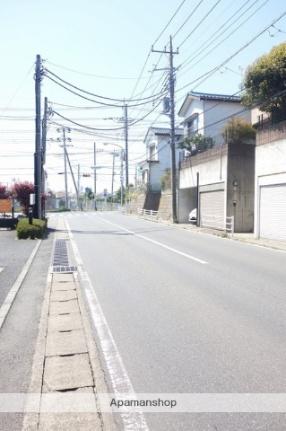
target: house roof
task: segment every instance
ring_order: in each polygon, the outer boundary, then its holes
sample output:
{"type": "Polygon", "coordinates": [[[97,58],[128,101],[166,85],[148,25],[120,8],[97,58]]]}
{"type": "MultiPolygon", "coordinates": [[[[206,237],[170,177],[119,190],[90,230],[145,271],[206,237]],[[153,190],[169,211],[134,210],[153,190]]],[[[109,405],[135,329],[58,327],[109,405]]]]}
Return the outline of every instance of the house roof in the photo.
{"type": "MultiPolygon", "coordinates": [[[[170,128],[154,127],[149,127],[144,138],[144,141],[145,143],[148,136],[152,131],[156,137],[157,134],[158,135],[170,135],[170,128]]],[[[177,128],[175,129],[175,133],[178,137],[179,136],[183,135],[184,132],[182,128],[177,128]]]]}
{"type": "Polygon", "coordinates": [[[240,96],[232,95],[221,94],[207,93],[198,92],[190,91],[192,92],[188,92],[180,109],[179,110],[178,115],[180,116],[184,116],[187,108],[189,104],[192,100],[205,100],[212,101],[231,102],[235,102],[239,103],[241,102],[241,98],[240,96]]]}

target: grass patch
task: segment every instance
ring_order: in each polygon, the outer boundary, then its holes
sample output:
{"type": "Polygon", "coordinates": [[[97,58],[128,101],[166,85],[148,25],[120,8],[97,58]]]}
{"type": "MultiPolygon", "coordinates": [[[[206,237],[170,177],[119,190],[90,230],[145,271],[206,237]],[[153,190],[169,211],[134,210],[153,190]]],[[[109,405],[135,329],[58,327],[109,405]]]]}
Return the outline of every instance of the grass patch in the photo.
{"type": "Polygon", "coordinates": [[[33,220],[32,224],[29,224],[29,220],[28,218],[24,218],[19,220],[16,230],[17,230],[17,235],[18,239],[26,239],[30,238],[32,239],[39,238],[44,238],[44,237],[46,233],[47,224],[47,220],[33,219],[33,220]]]}

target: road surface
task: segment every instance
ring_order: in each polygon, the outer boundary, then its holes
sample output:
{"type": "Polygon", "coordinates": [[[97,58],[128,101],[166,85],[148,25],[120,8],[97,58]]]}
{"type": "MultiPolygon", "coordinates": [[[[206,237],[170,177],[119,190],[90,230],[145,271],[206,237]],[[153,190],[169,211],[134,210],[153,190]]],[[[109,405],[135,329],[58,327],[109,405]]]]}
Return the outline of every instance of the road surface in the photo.
{"type": "MultiPolygon", "coordinates": [[[[81,259],[89,277],[133,388],[138,393],[250,393],[286,392],[286,344],[285,340],[286,328],[286,253],[207,235],[196,233],[118,213],[74,213],[63,215],[71,231],[81,259]]],[[[149,413],[144,416],[151,431],[208,430],[225,430],[229,431],[264,430],[281,431],[286,429],[286,414],[244,414],[240,413],[168,414],[149,413]]]]}

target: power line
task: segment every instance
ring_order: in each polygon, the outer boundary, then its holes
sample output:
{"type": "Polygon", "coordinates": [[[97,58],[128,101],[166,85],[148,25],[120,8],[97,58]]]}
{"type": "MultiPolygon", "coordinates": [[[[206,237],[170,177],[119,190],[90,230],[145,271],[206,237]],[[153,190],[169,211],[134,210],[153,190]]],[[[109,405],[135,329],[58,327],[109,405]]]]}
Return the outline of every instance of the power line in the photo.
{"type": "MultiPolygon", "coordinates": [[[[104,96],[93,93],[83,89],[67,81],[60,77],[56,74],[49,70],[49,69],[45,68],[44,71],[53,76],[60,81],[76,90],[88,95],[101,99],[110,101],[115,102],[123,103],[124,104],[130,102],[139,102],[148,100],[156,97],[160,95],[160,93],[156,94],[156,95],[138,99],[132,98],[134,99],[126,99],[128,100],[122,99],[118,99],[104,96]]],[[[45,76],[47,76],[46,73],[45,76]]]]}
{"type": "MultiPolygon", "coordinates": [[[[238,30],[256,14],[269,0],[266,0],[257,8],[242,22],[236,27],[224,38],[208,51],[195,63],[190,67],[192,67],[196,66],[199,63],[218,47],[236,33],[237,29],[238,30]]],[[[190,58],[185,64],[185,66],[190,63],[192,63],[193,60],[199,56],[209,47],[223,34],[230,28],[231,28],[234,23],[230,25],[222,32],[216,37],[214,39],[210,37],[210,43],[209,43],[205,46],[203,50],[199,50],[195,52],[199,52],[198,53],[192,57],[190,55],[189,59],[190,58]]],[[[255,0],[249,7],[246,11],[245,11],[238,17],[236,21],[237,21],[248,11],[252,8],[254,4],[255,4],[260,0],[255,0]]],[[[185,74],[191,68],[189,68],[185,70],[183,74],[185,74]]]]}
{"type": "Polygon", "coordinates": [[[207,13],[203,17],[194,28],[185,38],[181,43],[180,42],[179,49],[190,37],[190,36],[194,34],[194,33],[199,27],[208,17],[222,0],[217,0],[216,2],[207,13]]]}
{"type": "MultiPolygon", "coordinates": [[[[45,60],[45,62],[53,66],[70,72],[84,76],[97,77],[95,78],[110,80],[135,80],[138,78],[136,77],[127,77],[109,76],[96,74],[80,71],[52,62],[51,61],[45,60]]],[[[146,78],[148,77],[144,77],[144,79],[146,78]]]]}
{"type": "Polygon", "coordinates": [[[199,85],[206,80],[217,71],[231,60],[250,45],[269,29],[271,27],[276,23],[282,19],[286,14],[285,10],[279,17],[273,20],[271,24],[267,26],[241,47],[225,60],[217,66],[216,66],[192,81],[184,85],[184,86],[177,90],[177,93],[183,90],[190,85],[194,83],[199,81],[200,82],[196,85],[198,86],[199,85]]]}
{"type": "Polygon", "coordinates": [[[155,45],[161,37],[168,27],[173,20],[174,18],[180,10],[185,2],[187,1],[185,0],[183,0],[179,5],[172,16],[162,30],[157,37],[153,43],[153,45],[155,45]]]}
{"type": "MultiPolygon", "coordinates": [[[[52,81],[56,84],[63,88],[69,92],[81,98],[92,102],[101,105],[112,107],[122,108],[125,105],[106,103],[102,101],[95,100],[81,94],[69,88],[62,84],[63,83],[58,82],[50,76],[49,75],[45,75],[48,79],[52,81]]],[[[139,103],[128,105],[129,107],[140,106],[154,102],[157,99],[152,99],[154,100],[151,100],[139,103]]],[[[162,92],[161,96],[163,96],[164,93],[162,92]]]]}
{"type": "Polygon", "coordinates": [[[173,37],[174,39],[177,35],[182,29],[195,13],[196,11],[200,6],[203,2],[205,0],[200,0],[182,24],[173,35],[173,37]]]}

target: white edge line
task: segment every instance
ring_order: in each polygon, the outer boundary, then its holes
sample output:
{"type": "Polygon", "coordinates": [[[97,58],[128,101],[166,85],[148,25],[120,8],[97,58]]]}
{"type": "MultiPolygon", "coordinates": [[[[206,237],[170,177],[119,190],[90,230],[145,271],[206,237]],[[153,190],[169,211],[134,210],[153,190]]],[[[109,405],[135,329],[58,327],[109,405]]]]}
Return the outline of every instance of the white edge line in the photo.
{"type": "Polygon", "coordinates": [[[1,329],[8,314],[12,305],[21,286],[29,270],[35,256],[37,252],[42,241],[43,240],[38,240],[38,241],[29,257],[16,280],[6,296],[4,301],[1,307],[0,308],[0,329],[1,329]]]}
{"type": "Polygon", "coordinates": [[[168,250],[172,252],[197,262],[201,264],[207,264],[208,262],[196,257],[186,253],[180,251],[176,249],[166,245],[160,242],[147,237],[130,230],[108,220],[107,220],[100,216],[98,216],[101,220],[105,222],[131,234],[136,237],[143,239],[152,243],[168,250]]]}
{"type": "MultiPolygon", "coordinates": [[[[119,352],[107,322],[100,304],[97,298],[94,288],[87,272],[84,267],[78,248],[76,244],[67,219],[65,220],[67,231],[69,235],[72,247],[77,264],[80,283],[83,288],[89,307],[93,325],[98,337],[105,362],[109,375],[112,387],[114,393],[118,394],[123,393],[130,393],[135,394],[132,384],[129,378],[121,356],[119,352]]],[[[120,413],[122,421],[124,425],[124,431],[135,431],[133,430],[150,431],[142,412],[131,412],[120,413]]]]}

